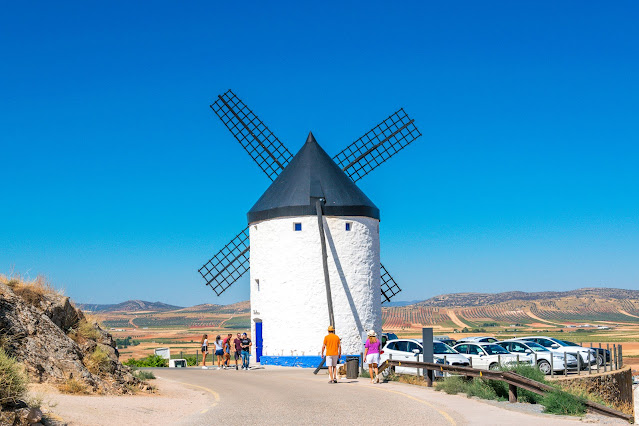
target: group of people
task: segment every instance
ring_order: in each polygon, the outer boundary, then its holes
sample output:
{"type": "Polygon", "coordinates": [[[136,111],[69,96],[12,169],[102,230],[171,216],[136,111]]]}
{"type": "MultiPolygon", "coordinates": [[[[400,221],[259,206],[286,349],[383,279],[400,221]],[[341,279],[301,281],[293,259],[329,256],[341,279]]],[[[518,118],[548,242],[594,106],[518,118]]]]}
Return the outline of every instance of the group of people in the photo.
{"type": "MultiPolygon", "coordinates": [[[[235,369],[239,371],[238,362],[241,359],[242,370],[249,370],[250,349],[252,345],[252,340],[248,338],[247,333],[237,333],[237,336],[234,340],[232,333],[229,333],[226,338],[222,339],[220,335],[217,335],[213,343],[215,350],[213,354],[213,364],[217,357],[217,369],[227,369],[231,368],[230,364],[231,354],[231,347],[234,351],[235,369]]],[[[202,365],[202,369],[207,369],[206,364],[206,359],[209,353],[209,344],[208,335],[204,334],[201,339],[202,365]]]]}
{"type": "MultiPolygon", "coordinates": [[[[336,371],[339,360],[341,356],[341,340],[335,333],[335,329],[332,325],[328,327],[328,335],[325,336],[321,352],[322,357],[326,356],[326,363],[329,373],[329,383],[337,383],[337,378],[336,371]]],[[[380,359],[380,355],[381,343],[374,330],[370,330],[367,334],[367,339],[365,343],[365,348],[364,359],[369,368],[371,383],[379,383],[379,378],[378,367],[380,359]]]]}

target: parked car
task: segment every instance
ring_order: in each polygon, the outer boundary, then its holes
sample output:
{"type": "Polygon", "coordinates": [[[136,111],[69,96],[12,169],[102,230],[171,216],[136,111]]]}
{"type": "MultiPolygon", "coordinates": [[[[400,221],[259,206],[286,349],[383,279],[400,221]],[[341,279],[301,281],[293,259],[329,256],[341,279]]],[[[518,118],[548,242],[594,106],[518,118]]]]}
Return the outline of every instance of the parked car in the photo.
{"type": "Polygon", "coordinates": [[[580,354],[582,369],[588,369],[590,365],[596,364],[596,352],[588,348],[584,348],[580,346],[574,346],[555,338],[544,336],[529,336],[515,339],[513,340],[530,341],[537,343],[553,352],[561,354],[567,353],[568,354],[580,354]]]}
{"type": "Polygon", "coordinates": [[[457,343],[465,342],[484,343],[494,343],[498,341],[499,340],[494,337],[490,336],[476,336],[472,337],[468,337],[457,340],[457,343]]]}
{"type": "MultiPolygon", "coordinates": [[[[509,352],[501,346],[493,343],[474,343],[462,342],[453,347],[456,351],[470,359],[473,368],[494,370],[498,368],[500,364],[513,364],[517,362],[517,356],[509,352]]],[[[522,360],[520,356],[520,362],[525,363],[532,363],[528,358],[522,360]]]]}
{"type": "Polygon", "coordinates": [[[455,339],[450,339],[450,338],[448,339],[438,339],[440,342],[445,344],[451,347],[451,348],[458,343],[457,342],[455,339]]]}
{"type": "MultiPolygon", "coordinates": [[[[609,363],[611,360],[611,354],[610,350],[604,348],[592,347],[595,351],[597,359],[597,363],[600,367],[604,365],[604,363],[609,363]]],[[[580,344],[564,340],[561,341],[572,346],[577,346],[584,347],[580,344]]]]}
{"type": "MultiPolygon", "coordinates": [[[[535,362],[535,353],[536,355],[536,364],[541,372],[547,375],[551,374],[551,370],[558,372],[563,372],[566,368],[563,355],[555,353],[537,343],[529,341],[507,340],[496,343],[514,355],[520,355],[520,360],[525,358],[530,360],[533,365],[535,362]]],[[[568,366],[568,370],[579,368],[577,358],[573,355],[568,354],[566,359],[568,366]]]]}
{"type": "Polygon", "coordinates": [[[381,343],[382,347],[385,345],[388,340],[398,339],[398,337],[395,333],[383,332],[382,335],[382,341],[381,343]]]}
{"type": "Polygon", "coordinates": [[[433,336],[434,341],[438,341],[443,343],[449,346],[453,346],[458,342],[454,339],[452,339],[448,336],[444,336],[443,335],[439,336],[433,336]]]}
{"type": "MultiPolygon", "coordinates": [[[[423,352],[422,339],[396,339],[394,340],[389,340],[383,348],[380,357],[380,363],[391,358],[394,360],[423,362],[423,352]]],[[[434,340],[433,343],[433,357],[435,362],[450,365],[469,366],[470,362],[467,357],[461,355],[451,347],[439,341],[434,340]]],[[[395,372],[401,374],[417,374],[417,369],[409,367],[395,366],[395,372]]]]}

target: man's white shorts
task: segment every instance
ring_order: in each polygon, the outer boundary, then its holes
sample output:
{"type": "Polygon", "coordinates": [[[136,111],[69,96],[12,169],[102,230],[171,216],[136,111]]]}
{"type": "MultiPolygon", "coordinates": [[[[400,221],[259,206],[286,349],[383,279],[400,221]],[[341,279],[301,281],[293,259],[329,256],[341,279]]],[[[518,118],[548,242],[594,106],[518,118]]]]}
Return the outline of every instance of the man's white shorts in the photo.
{"type": "Polygon", "coordinates": [[[373,354],[368,354],[366,357],[366,364],[379,364],[380,356],[380,354],[378,353],[371,353],[373,354]]]}
{"type": "Polygon", "coordinates": [[[338,356],[326,356],[326,366],[332,366],[336,367],[338,364],[338,356]]]}

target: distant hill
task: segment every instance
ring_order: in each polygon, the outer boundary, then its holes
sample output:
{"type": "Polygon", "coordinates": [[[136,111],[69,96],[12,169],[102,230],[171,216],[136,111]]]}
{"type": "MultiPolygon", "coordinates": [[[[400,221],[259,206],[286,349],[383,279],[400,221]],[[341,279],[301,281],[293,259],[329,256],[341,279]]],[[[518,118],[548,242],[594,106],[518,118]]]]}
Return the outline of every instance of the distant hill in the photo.
{"type": "Polygon", "coordinates": [[[79,308],[87,311],[104,313],[109,312],[138,312],[142,311],[161,312],[183,309],[182,307],[167,304],[159,302],[151,302],[139,300],[130,300],[117,304],[80,304],[79,308]]]}
{"type": "Polygon", "coordinates": [[[639,299],[639,290],[630,290],[610,288],[583,288],[575,290],[558,292],[547,291],[543,292],[527,292],[517,291],[497,293],[461,293],[447,294],[436,296],[418,303],[419,306],[442,307],[468,307],[489,305],[511,301],[535,301],[551,299],[558,299],[570,297],[575,298],[620,299],[639,299]]]}

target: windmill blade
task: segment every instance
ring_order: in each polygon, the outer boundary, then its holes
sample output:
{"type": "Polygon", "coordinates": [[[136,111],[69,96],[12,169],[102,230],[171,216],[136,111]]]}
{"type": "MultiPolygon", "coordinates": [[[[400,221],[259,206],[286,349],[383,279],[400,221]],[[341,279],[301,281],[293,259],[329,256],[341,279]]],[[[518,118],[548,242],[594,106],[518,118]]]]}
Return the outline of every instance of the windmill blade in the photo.
{"type": "Polygon", "coordinates": [[[249,258],[249,229],[248,226],[237,235],[221,250],[200,268],[199,272],[206,281],[206,285],[210,286],[218,296],[222,293],[249,270],[250,265],[249,258]]]}
{"type": "Polygon", "coordinates": [[[382,264],[380,262],[381,282],[381,290],[382,304],[391,301],[389,300],[401,291],[401,290],[393,278],[382,264]]]}
{"type": "Polygon", "coordinates": [[[215,113],[247,152],[272,181],[275,179],[293,157],[290,152],[257,116],[253,111],[244,104],[232,91],[228,91],[222,95],[218,95],[218,99],[210,106],[215,113]]]}
{"type": "Polygon", "coordinates": [[[362,178],[419,137],[421,134],[405,111],[401,108],[339,153],[333,159],[351,179],[355,182],[362,178]]]}

